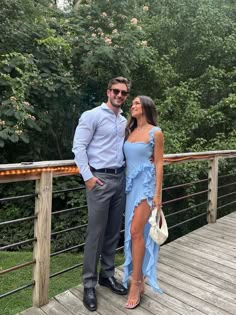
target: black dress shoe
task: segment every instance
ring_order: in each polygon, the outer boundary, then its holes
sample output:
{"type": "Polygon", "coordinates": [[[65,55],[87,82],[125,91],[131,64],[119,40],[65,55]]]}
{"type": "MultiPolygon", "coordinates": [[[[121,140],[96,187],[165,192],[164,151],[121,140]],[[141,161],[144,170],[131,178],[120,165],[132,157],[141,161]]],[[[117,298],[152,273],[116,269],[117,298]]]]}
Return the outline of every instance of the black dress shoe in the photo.
{"type": "Polygon", "coordinates": [[[97,302],[95,288],[84,288],[84,292],[83,301],[84,306],[90,311],[96,311],[97,307],[97,302]]]}
{"type": "Polygon", "coordinates": [[[109,278],[101,277],[100,275],[99,280],[99,284],[103,286],[105,286],[111,289],[111,291],[117,294],[122,295],[126,295],[128,290],[121,284],[116,280],[114,276],[108,277],[109,278]]]}

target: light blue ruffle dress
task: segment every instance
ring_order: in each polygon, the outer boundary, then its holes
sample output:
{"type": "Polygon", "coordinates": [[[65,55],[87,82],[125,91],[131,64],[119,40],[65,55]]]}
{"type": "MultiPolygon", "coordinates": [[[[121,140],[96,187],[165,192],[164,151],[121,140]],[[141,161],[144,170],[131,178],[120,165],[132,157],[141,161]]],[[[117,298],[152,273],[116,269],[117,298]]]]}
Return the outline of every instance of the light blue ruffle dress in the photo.
{"type": "MultiPolygon", "coordinates": [[[[128,280],[132,273],[133,266],[132,265],[132,243],[130,229],[135,207],[137,207],[142,200],[146,200],[151,208],[155,189],[155,166],[150,162],[150,158],[153,156],[154,144],[154,132],[161,129],[158,127],[154,127],[149,131],[150,137],[148,143],[142,142],[135,142],[133,143],[126,141],[124,145],[124,151],[126,159],[126,199],[125,222],[125,242],[124,246],[125,260],[123,268],[124,270],[123,284],[127,289],[128,280]]],[[[150,286],[156,291],[162,293],[162,291],[159,287],[157,281],[157,259],[159,250],[159,246],[149,237],[150,224],[148,221],[144,229],[145,251],[142,269],[143,274],[147,279],[150,286]]]]}

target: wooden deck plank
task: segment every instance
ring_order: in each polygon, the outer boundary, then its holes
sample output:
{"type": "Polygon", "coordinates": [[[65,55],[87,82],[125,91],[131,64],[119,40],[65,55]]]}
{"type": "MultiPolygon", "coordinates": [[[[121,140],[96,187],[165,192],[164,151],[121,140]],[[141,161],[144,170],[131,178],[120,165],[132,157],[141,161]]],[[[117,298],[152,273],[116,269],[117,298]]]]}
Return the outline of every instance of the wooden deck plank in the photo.
{"type": "Polygon", "coordinates": [[[190,315],[188,314],[195,315],[202,315],[203,313],[186,304],[181,301],[180,301],[174,297],[169,295],[164,291],[164,293],[160,295],[158,295],[148,286],[147,286],[145,295],[146,294],[154,299],[163,305],[163,306],[168,307],[168,308],[173,310],[182,315],[190,315]]]}
{"type": "Polygon", "coordinates": [[[216,257],[228,260],[236,263],[236,250],[235,253],[232,251],[218,251],[218,250],[217,246],[209,245],[205,244],[207,243],[202,243],[201,241],[193,240],[187,237],[184,237],[177,240],[176,239],[176,244],[178,244],[189,247],[193,249],[199,250],[199,248],[202,252],[207,253],[216,257]]]}
{"type": "Polygon", "coordinates": [[[175,287],[180,289],[183,292],[189,293],[193,296],[199,299],[200,299],[200,303],[207,302],[210,306],[211,310],[213,310],[216,312],[220,312],[219,314],[223,315],[226,314],[230,314],[235,315],[236,313],[236,304],[229,302],[228,300],[226,301],[222,298],[213,294],[210,292],[205,291],[199,288],[194,285],[181,280],[177,278],[162,271],[163,272],[159,272],[159,279],[168,283],[175,287]]]}
{"type": "MultiPolygon", "coordinates": [[[[191,306],[186,304],[172,296],[167,294],[165,291],[161,294],[154,292],[148,284],[146,282],[145,289],[145,295],[151,297],[167,308],[168,308],[167,313],[169,315],[170,313],[171,315],[170,310],[172,310],[182,315],[190,315],[188,314],[196,315],[200,315],[205,314],[192,307],[191,306]]],[[[119,267],[118,271],[120,277],[123,273],[121,270],[123,269],[119,267]]],[[[159,308],[157,313],[158,315],[159,313],[159,308]]],[[[116,274],[117,276],[117,272],[116,270],[116,274]]]]}
{"type": "MultiPolygon", "coordinates": [[[[114,294],[109,290],[107,290],[105,288],[98,286],[96,290],[97,294],[98,302],[98,307],[97,312],[102,315],[108,315],[113,314],[114,308],[116,312],[121,312],[124,314],[131,314],[132,310],[129,310],[124,307],[125,302],[127,297],[123,296],[119,296],[115,294],[114,294]],[[108,309],[107,307],[107,302],[109,305],[108,309]],[[104,295],[104,290],[106,290],[106,291],[104,295]],[[105,299],[106,303],[103,303],[105,299]],[[104,311],[104,307],[105,305],[105,309],[104,311]]],[[[80,287],[73,288],[73,294],[74,294],[82,299],[83,294],[83,290],[82,286],[78,286],[80,287]]],[[[149,315],[150,313],[145,312],[141,306],[140,311],[140,315],[149,315]]]]}
{"type": "MultiPolygon", "coordinates": [[[[236,212],[219,219],[216,223],[206,225],[172,242],[162,246],[159,254],[158,271],[158,279],[160,286],[164,292],[162,295],[155,292],[147,285],[139,307],[134,310],[127,310],[124,305],[128,296],[119,296],[113,293],[108,289],[98,285],[96,289],[98,300],[98,308],[94,315],[127,315],[125,314],[143,315],[236,315],[236,220],[236,212]]],[[[32,308],[20,313],[20,315],[87,315],[92,314],[83,305],[83,287],[81,285],[64,292],[51,299],[49,303],[40,309],[32,308]]],[[[116,270],[116,276],[121,279],[122,277],[122,266],[116,270]]]]}
{"type": "Polygon", "coordinates": [[[195,296],[192,293],[184,291],[176,285],[172,285],[168,283],[168,279],[165,279],[165,276],[163,277],[160,276],[159,279],[161,279],[160,284],[166,294],[167,294],[174,297],[185,304],[201,312],[206,315],[229,315],[229,313],[222,310],[195,296]]]}
{"type": "Polygon", "coordinates": [[[27,311],[20,312],[20,315],[43,315],[47,314],[43,312],[40,308],[32,307],[26,310],[27,311]]]}
{"type": "Polygon", "coordinates": [[[226,244],[225,243],[223,247],[221,246],[219,246],[219,244],[216,240],[207,238],[203,236],[192,233],[187,234],[189,235],[183,236],[191,240],[195,240],[201,242],[203,247],[205,244],[211,246],[217,250],[217,251],[221,252],[225,253],[223,252],[231,253],[231,251],[236,251],[236,246],[235,244],[235,248],[230,245],[226,244]]]}
{"type": "Polygon", "coordinates": [[[236,223],[236,222],[232,223],[232,225],[227,222],[227,224],[223,221],[218,221],[216,224],[219,229],[222,230],[220,229],[225,229],[229,231],[231,234],[235,235],[236,231],[235,227],[236,223]]]}
{"type": "Polygon", "coordinates": [[[223,266],[219,264],[209,264],[209,261],[203,258],[198,257],[185,251],[177,251],[173,247],[173,250],[170,246],[168,247],[164,247],[161,252],[160,256],[163,255],[168,257],[171,259],[181,261],[185,261],[185,263],[191,266],[194,266],[196,269],[205,270],[216,277],[224,279],[229,282],[235,285],[236,281],[236,276],[232,276],[231,274],[227,273],[227,269],[223,266]]]}
{"type": "Polygon", "coordinates": [[[184,271],[180,271],[176,272],[176,269],[170,266],[165,265],[163,264],[159,264],[158,268],[159,272],[163,272],[180,280],[184,282],[185,282],[186,286],[189,284],[194,286],[202,290],[203,291],[211,293],[224,299],[225,300],[229,300],[227,301],[232,302],[236,301],[236,293],[234,293],[227,291],[208,282],[199,278],[193,277],[195,276],[190,275],[184,271]]]}
{"type": "Polygon", "coordinates": [[[232,249],[235,245],[231,240],[230,242],[227,240],[223,238],[218,236],[217,234],[206,231],[205,230],[200,232],[201,231],[195,230],[197,231],[192,231],[193,235],[197,235],[205,238],[211,240],[215,241],[219,244],[217,245],[222,248],[226,246],[230,246],[232,249]]]}
{"type": "Polygon", "coordinates": [[[212,230],[208,229],[208,230],[204,228],[200,231],[196,230],[195,232],[196,234],[200,234],[205,237],[212,239],[217,240],[219,244],[219,246],[224,246],[224,244],[227,244],[231,246],[234,246],[235,244],[231,237],[224,235],[212,230]]]}
{"type": "Polygon", "coordinates": [[[162,264],[173,267],[175,268],[178,273],[179,270],[185,272],[195,277],[205,281],[211,284],[213,284],[229,292],[236,294],[236,286],[234,283],[230,283],[227,281],[225,281],[223,277],[219,278],[218,277],[219,272],[215,272],[212,276],[212,268],[210,268],[206,270],[206,266],[205,266],[198,264],[192,264],[186,261],[186,259],[182,259],[177,260],[175,256],[175,261],[171,256],[165,255],[160,255],[160,257],[159,262],[162,264]]]}
{"type": "MultiPolygon", "coordinates": [[[[72,314],[77,315],[87,315],[91,313],[84,307],[82,300],[77,297],[71,292],[68,290],[56,296],[55,299],[61,304],[65,306],[65,308],[69,309],[72,314]]],[[[94,312],[94,315],[96,315],[100,313],[94,312]]]]}
{"type": "Polygon", "coordinates": [[[202,252],[200,247],[198,250],[196,250],[191,248],[187,246],[182,245],[174,242],[167,244],[167,247],[169,247],[173,248],[178,251],[183,251],[192,254],[201,259],[202,258],[208,261],[208,263],[220,265],[226,270],[226,272],[234,276],[236,275],[236,262],[229,261],[225,259],[224,259],[202,252]]]}
{"type": "MultiPolygon", "coordinates": [[[[154,312],[154,314],[165,315],[174,315],[181,314],[183,313],[179,313],[171,304],[171,306],[162,302],[162,300],[163,294],[162,294],[158,292],[154,292],[146,283],[145,288],[145,293],[142,297],[141,303],[144,308],[151,314],[154,312]]],[[[116,271],[115,275],[121,282],[122,280],[123,273],[122,268],[118,267],[116,271]]],[[[127,298],[128,297],[125,297],[125,302],[127,298]]],[[[149,313],[145,313],[148,314],[150,314],[149,313]]]]}
{"type": "Polygon", "coordinates": [[[58,300],[54,299],[55,298],[51,299],[49,303],[41,307],[42,310],[48,315],[72,315],[73,313],[71,312],[57,301],[58,300]]]}
{"type": "Polygon", "coordinates": [[[210,231],[212,231],[220,235],[220,236],[224,236],[225,238],[225,236],[229,237],[229,239],[233,238],[235,233],[231,232],[231,231],[228,227],[228,226],[223,225],[222,227],[217,223],[213,224],[215,225],[210,224],[207,226],[207,230],[210,231]]]}
{"type": "Polygon", "coordinates": [[[236,219],[233,219],[227,216],[225,216],[221,218],[217,221],[226,223],[230,226],[233,226],[234,228],[236,221],[236,219]]]}

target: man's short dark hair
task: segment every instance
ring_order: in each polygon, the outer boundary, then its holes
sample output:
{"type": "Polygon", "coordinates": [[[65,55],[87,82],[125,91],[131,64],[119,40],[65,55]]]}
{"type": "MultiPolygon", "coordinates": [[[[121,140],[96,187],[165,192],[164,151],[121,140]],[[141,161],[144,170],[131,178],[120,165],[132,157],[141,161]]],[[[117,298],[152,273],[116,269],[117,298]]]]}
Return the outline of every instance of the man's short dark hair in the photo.
{"type": "Polygon", "coordinates": [[[111,89],[112,85],[120,83],[124,83],[127,87],[127,90],[129,93],[131,85],[130,81],[126,78],[121,76],[118,77],[116,77],[110,80],[108,84],[108,89],[111,89]]]}

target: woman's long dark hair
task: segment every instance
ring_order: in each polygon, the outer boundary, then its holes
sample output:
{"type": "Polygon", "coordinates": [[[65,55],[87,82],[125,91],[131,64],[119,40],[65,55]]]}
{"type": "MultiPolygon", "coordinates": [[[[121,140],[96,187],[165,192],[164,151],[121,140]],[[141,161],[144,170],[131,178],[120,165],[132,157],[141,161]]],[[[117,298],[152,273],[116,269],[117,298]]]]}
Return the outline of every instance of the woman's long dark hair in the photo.
{"type": "MultiPolygon", "coordinates": [[[[157,126],[157,113],[154,102],[153,101],[150,97],[141,95],[143,96],[137,96],[140,100],[143,112],[146,118],[148,123],[152,125],[157,126]]],[[[137,119],[131,116],[130,117],[128,120],[126,128],[126,139],[127,139],[129,135],[137,126],[137,119]]]]}

